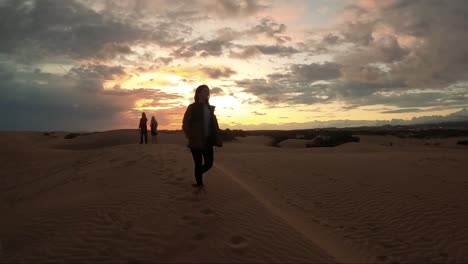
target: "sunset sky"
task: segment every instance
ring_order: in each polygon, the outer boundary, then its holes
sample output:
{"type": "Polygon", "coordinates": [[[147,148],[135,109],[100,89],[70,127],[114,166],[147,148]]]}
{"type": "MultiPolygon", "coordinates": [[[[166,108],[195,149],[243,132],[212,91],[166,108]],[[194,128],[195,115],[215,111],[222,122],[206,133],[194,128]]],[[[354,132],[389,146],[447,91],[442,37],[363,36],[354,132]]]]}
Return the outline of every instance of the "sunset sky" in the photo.
{"type": "Polygon", "coordinates": [[[444,116],[467,112],[468,102],[468,1],[460,0],[177,0],[0,0],[0,130],[106,130],[124,128],[136,128],[142,111],[157,118],[161,129],[180,129],[182,116],[188,104],[192,103],[194,89],[201,84],[207,84],[211,89],[210,103],[215,106],[221,128],[258,129],[280,128],[284,129],[367,124],[366,121],[401,119],[416,120],[435,115],[444,116]]]}

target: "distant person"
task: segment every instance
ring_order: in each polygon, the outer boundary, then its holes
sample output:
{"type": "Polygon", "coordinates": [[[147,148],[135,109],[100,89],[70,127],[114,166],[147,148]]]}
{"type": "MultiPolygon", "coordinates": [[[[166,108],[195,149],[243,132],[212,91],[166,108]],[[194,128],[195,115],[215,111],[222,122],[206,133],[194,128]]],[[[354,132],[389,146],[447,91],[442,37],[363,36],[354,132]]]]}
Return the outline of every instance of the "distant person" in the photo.
{"type": "Polygon", "coordinates": [[[158,133],[157,130],[158,124],[154,116],[152,116],[150,125],[151,129],[152,143],[155,144],[157,143],[157,141],[156,137],[158,133]]]}
{"type": "Polygon", "coordinates": [[[196,88],[194,99],[195,102],[189,105],[184,115],[182,128],[189,141],[188,145],[191,151],[195,165],[195,174],[196,184],[193,184],[194,187],[203,187],[203,173],[207,172],[213,165],[214,157],[213,146],[217,146],[221,147],[222,143],[218,135],[219,128],[216,116],[214,114],[215,106],[211,106],[209,103],[210,93],[208,85],[201,85],[196,88]]]}
{"type": "Polygon", "coordinates": [[[143,138],[144,136],[145,144],[147,144],[147,133],[148,135],[147,126],[147,120],[146,115],[143,111],[142,116],[140,119],[139,127],[140,131],[140,144],[143,144],[143,138]]]}

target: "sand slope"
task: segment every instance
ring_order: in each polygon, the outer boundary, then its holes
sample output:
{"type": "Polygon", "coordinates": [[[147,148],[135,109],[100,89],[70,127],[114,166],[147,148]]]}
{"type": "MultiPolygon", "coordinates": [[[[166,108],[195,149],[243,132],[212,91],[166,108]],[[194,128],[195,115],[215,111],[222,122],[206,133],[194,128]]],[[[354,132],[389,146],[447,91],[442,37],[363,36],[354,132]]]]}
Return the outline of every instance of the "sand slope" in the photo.
{"type": "Polygon", "coordinates": [[[182,134],[161,134],[157,145],[139,145],[138,130],[119,130],[81,136],[68,140],[62,139],[67,133],[57,133],[48,136],[30,132],[0,132],[1,175],[0,180],[0,262],[148,263],[161,262],[283,262],[291,263],[360,262],[403,263],[438,262],[468,262],[468,177],[468,148],[455,145],[456,139],[439,140],[434,144],[419,140],[372,136],[363,136],[360,143],[350,143],[334,148],[269,148],[270,139],[265,137],[248,137],[215,150],[215,167],[205,176],[206,192],[198,192],[193,189],[193,162],[182,134]]]}
{"type": "Polygon", "coordinates": [[[389,147],[384,144],[389,139],[384,137],[363,137],[363,143],[349,143],[335,148],[301,149],[255,148],[229,144],[218,153],[218,165],[236,175],[240,181],[281,211],[285,219],[338,260],[346,262],[395,262],[417,263],[438,262],[459,262],[464,263],[468,261],[468,191],[468,148],[456,147],[451,139],[437,147],[425,145],[424,141],[391,139],[398,144],[389,147]]]}
{"type": "MultiPolygon", "coordinates": [[[[183,145],[183,137],[177,136],[181,141],[174,140],[177,144],[165,144],[163,135],[160,145],[122,144],[122,140],[100,143],[106,133],[79,137],[66,142],[59,137],[53,138],[37,133],[2,133],[2,144],[8,146],[2,149],[2,168],[0,206],[3,213],[0,220],[1,262],[68,262],[101,263],[206,262],[334,262],[333,258],[282,219],[263,206],[257,199],[229,176],[215,169],[206,175],[206,192],[194,192],[191,155],[183,145]],[[91,136],[98,139],[94,145],[91,136]]],[[[110,138],[117,136],[119,132],[108,132],[110,138]]]]}

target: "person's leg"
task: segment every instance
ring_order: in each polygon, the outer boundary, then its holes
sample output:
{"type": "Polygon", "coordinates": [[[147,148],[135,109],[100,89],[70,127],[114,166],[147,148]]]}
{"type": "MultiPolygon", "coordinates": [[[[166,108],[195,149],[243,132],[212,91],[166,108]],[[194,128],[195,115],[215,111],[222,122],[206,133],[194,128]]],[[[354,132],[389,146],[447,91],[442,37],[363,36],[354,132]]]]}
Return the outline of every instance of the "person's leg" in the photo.
{"type": "Polygon", "coordinates": [[[147,142],[148,140],[148,134],[146,131],[144,134],[145,142],[145,144],[149,143],[147,142]]]}
{"type": "Polygon", "coordinates": [[[192,154],[195,165],[195,171],[194,169],[196,181],[199,186],[203,185],[202,176],[202,151],[195,149],[191,149],[192,154]]]}
{"type": "Polygon", "coordinates": [[[202,153],[203,154],[204,162],[202,169],[203,174],[204,173],[208,171],[208,170],[212,168],[213,164],[214,157],[213,148],[212,146],[209,146],[205,148],[202,153]]]}
{"type": "Polygon", "coordinates": [[[143,142],[143,132],[140,132],[140,144],[144,143],[143,142]]]}

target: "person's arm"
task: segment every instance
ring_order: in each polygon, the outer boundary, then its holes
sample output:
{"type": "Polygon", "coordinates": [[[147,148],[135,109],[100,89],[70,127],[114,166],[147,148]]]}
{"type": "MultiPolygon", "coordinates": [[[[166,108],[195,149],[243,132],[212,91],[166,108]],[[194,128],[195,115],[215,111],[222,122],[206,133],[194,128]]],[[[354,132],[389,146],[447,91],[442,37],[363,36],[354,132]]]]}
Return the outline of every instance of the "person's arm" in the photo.
{"type": "Polygon", "coordinates": [[[192,117],[192,109],[191,105],[189,105],[184,115],[182,127],[182,129],[184,132],[187,138],[189,137],[190,125],[190,121],[192,117]]]}
{"type": "Polygon", "coordinates": [[[141,120],[140,118],[138,130],[139,129],[141,128],[141,120]]]}

